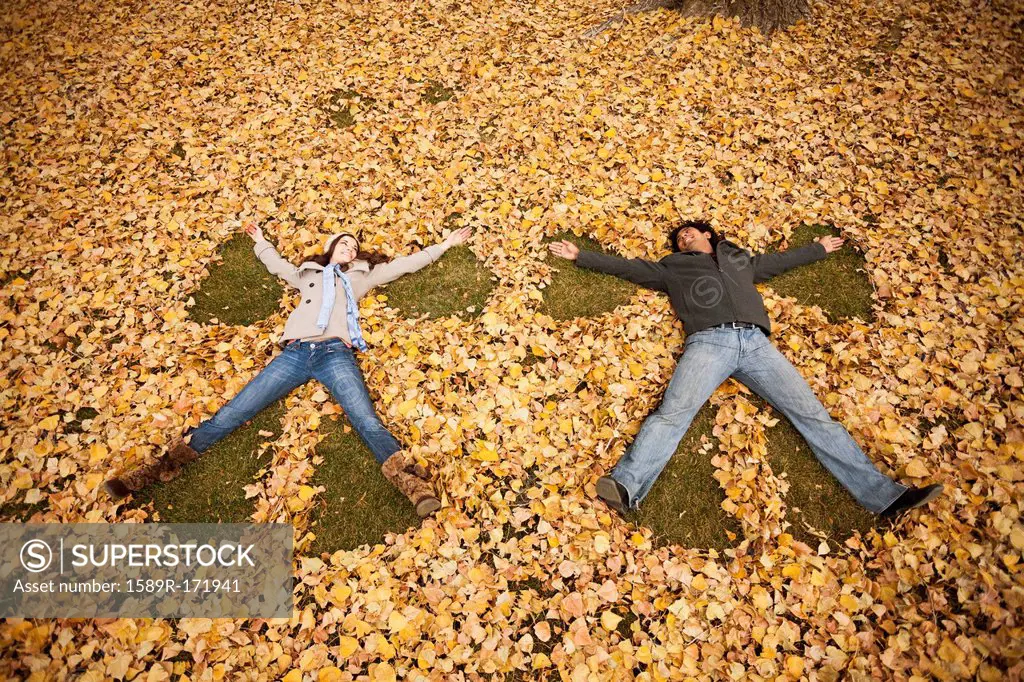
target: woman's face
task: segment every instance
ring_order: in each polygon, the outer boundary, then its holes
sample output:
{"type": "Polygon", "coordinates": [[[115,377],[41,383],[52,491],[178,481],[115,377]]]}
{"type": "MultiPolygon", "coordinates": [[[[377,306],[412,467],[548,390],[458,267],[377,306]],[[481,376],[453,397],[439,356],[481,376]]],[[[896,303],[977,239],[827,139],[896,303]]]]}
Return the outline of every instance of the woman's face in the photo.
{"type": "Polygon", "coordinates": [[[358,251],[358,245],[354,237],[347,235],[341,238],[334,249],[331,261],[332,264],[346,265],[355,259],[358,251]]]}

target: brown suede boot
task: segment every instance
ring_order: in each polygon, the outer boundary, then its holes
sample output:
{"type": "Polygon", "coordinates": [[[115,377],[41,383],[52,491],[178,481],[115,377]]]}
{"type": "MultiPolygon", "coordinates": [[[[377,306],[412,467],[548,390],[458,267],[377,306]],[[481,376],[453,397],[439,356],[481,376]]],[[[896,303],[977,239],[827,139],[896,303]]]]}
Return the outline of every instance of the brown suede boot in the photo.
{"type": "Polygon", "coordinates": [[[382,472],[387,479],[414,504],[417,515],[423,518],[432,514],[440,508],[441,504],[435,494],[428,474],[425,468],[417,463],[402,451],[398,451],[389,457],[382,465],[382,472]]]}
{"type": "Polygon", "coordinates": [[[158,480],[165,482],[171,480],[179,474],[182,466],[198,458],[199,454],[181,439],[177,439],[173,442],[165,453],[153,461],[139,466],[128,472],[105,482],[104,486],[110,495],[116,499],[122,498],[145,487],[158,480]]]}

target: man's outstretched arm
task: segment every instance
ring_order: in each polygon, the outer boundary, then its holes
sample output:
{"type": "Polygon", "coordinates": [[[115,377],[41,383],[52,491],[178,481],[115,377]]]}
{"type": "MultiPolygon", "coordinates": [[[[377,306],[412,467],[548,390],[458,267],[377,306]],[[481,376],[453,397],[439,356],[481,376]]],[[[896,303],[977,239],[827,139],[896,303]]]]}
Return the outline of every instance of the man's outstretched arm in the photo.
{"type": "Polygon", "coordinates": [[[793,268],[820,260],[843,245],[843,239],[838,237],[821,237],[816,241],[804,246],[780,252],[754,255],[751,260],[754,271],[754,282],[758,283],[785,272],[793,268]]]}
{"type": "Polygon", "coordinates": [[[555,255],[575,261],[578,266],[604,273],[613,275],[650,289],[666,292],[667,286],[665,278],[666,268],[662,264],[641,259],[628,259],[580,249],[569,241],[550,243],[549,248],[555,255]]]}

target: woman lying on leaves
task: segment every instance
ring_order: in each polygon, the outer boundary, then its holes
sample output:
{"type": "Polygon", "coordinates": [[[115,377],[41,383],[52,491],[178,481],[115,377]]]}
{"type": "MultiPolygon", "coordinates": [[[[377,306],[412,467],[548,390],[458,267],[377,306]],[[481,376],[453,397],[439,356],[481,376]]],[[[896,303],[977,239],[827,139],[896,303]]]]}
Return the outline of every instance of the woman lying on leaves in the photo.
{"type": "Polygon", "coordinates": [[[267,269],[301,292],[301,301],[288,319],[280,342],[285,349],[212,417],[184,434],[158,460],[105,482],[105,487],[114,498],[124,497],[159,479],[166,481],[176,476],[182,465],[190,462],[268,406],[314,378],[325,385],[344,410],[353,427],[381,465],[383,474],[414,504],[419,517],[429,516],[441,506],[424,467],[405,452],[377,416],[354,354],[367,348],[360,331],[358,301],[371,289],[418,270],[437,260],[449,247],[466,242],[471,232],[468,227],[453,232],[443,241],[411,255],[388,261],[380,254],[360,251],[356,237],[345,232],[329,238],[325,252],[296,267],[281,257],[256,226],[248,223],[244,229],[254,241],[254,252],[267,269]]]}

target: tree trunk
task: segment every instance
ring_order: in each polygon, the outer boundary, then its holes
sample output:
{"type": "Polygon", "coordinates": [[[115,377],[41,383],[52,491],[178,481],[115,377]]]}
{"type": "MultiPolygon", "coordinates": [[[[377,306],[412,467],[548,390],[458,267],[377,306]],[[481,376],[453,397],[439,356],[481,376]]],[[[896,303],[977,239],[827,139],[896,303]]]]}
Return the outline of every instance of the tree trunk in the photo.
{"type": "Polygon", "coordinates": [[[583,34],[587,37],[593,37],[615,24],[621,22],[625,15],[635,14],[662,8],[676,9],[686,15],[697,16],[716,15],[739,18],[743,26],[755,26],[768,36],[775,30],[787,27],[808,14],[809,8],[809,0],[641,0],[621,13],[590,29],[583,34]]]}
{"type": "Polygon", "coordinates": [[[809,0],[683,0],[672,5],[687,15],[718,15],[739,18],[743,26],[755,26],[769,36],[774,30],[787,27],[806,15],[809,9],[809,0]]]}

